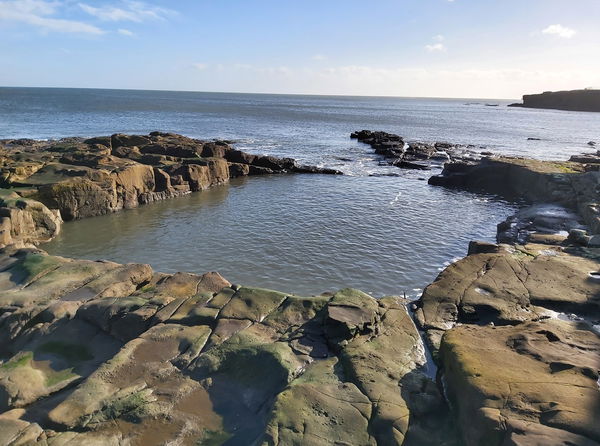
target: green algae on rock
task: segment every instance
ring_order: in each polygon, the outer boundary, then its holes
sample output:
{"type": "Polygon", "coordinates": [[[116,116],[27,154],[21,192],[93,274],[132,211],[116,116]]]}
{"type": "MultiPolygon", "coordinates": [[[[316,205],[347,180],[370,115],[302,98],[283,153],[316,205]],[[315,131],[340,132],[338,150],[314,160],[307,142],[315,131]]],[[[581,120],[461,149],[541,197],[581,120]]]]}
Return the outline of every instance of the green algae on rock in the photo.
{"type": "Polygon", "coordinates": [[[57,258],[33,248],[16,250],[8,248],[0,252],[1,275],[7,277],[0,299],[2,339],[0,374],[0,424],[6,433],[5,444],[16,445],[24,437],[31,444],[162,444],[173,440],[181,444],[301,444],[427,444],[427,438],[445,438],[440,444],[457,445],[446,404],[433,382],[421,371],[425,360],[421,340],[401,298],[387,297],[378,301],[366,294],[352,289],[315,297],[301,297],[264,289],[234,286],[217,274],[156,274],[146,265],[124,265],[57,258]],[[427,433],[436,423],[444,428],[443,433],[427,433]],[[29,291],[30,287],[41,290],[35,297],[29,291]]]}

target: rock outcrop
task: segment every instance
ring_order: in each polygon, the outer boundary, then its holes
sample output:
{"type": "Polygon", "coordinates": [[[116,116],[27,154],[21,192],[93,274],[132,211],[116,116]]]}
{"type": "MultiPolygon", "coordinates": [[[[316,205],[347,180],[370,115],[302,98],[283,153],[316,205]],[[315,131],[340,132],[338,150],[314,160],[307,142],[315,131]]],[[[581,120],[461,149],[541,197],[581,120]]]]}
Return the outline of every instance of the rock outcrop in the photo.
{"type": "Polygon", "coordinates": [[[116,134],[109,137],[98,137],[85,140],[81,138],[66,138],[58,141],[42,142],[27,140],[0,140],[0,176],[3,188],[12,188],[19,196],[34,198],[51,209],[58,209],[63,220],[71,220],[113,212],[151,202],[205,189],[214,185],[226,183],[231,178],[248,175],[259,175],[292,172],[338,174],[334,170],[298,165],[293,159],[253,155],[235,149],[224,141],[203,141],[169,133],[154,132],[146,136],[116,134]]]}
{"type": "Polygon", "coordinates": [[[577,90],[553,92],[549,91],[539,94],[523,95],[523,103],[510,104],[509,106],[514,107],[536,108],[543,109],[554,109],[574,111],[600,112],[600,90],[592,89],[586,89],[582,90],[577,90]]]}
{"type": "Polygon", "coordinates": [[[598,207],[600,193],[598,172],[578,162],[546,162],[509,158],[486,159],[477,164],[458,163],[447,165],[442,176],[433,177],[429,183],[523,197],[534,202],[550,203],[524,209],[498,226],[498,241],[504,244],[471,243],[468,256],[450,265],[426,289],[414,308],[416,321],[421,328],[439,366],[439,376],[457,420],[466,445],[600,445],[600,433],[596,421],[600,413],[600,392],[598,386],[600,366],[600,250],[593,241],[600,229],[598,207]]]}
{"type": "Polygon", "coordinates": [[[438,142],[430,144],[419,142],[405,142],[401,136],[381,131],[360,130],[351,134],[350,137],[371,146],[377,154],[382,155],[389,165],[404,169],[429,170],[431,163],[439,164],[451,160],[456,161],[479,160],[483,156],[492,155],[488,152],[475,152],[473,147],[468,147],[442,142],[438,142]]]}
{"type": "MultiPolygon", "coordinates": [[[[235,176],[285,172],[320,172],[316,167],[299,167],[291,160],[257,156],[237,151],[225,143],[203,142],[169,134],[154,133],[147,136],[119,135],[47,144],[28,140],[4,142],[2,179],[11,189],[0,194],[0,291],[0,445],[62,446],[67,445],[326,445],[485,446],[599,445],[600,377],[600,174],[594,161],[547,162],[509,158],[450,163],[429,183],[522,197],[542,203],[522,210],[498,225],[498,243],[470,242],[468,256],[448,266],[414,303],[393,296],[376,299],[354,288],[308,297],[232,284],[215,272],[162,274],[145,265],[69,259],[50,255],[32,246],[52,238],[60,228],[61,216],[68,219],[108,212],[209,187],[235,176]],[[438,367],[436,380],[431,379],[422,334],[438,367]],[[417,326],[406,308],[410,304],[417,326]]],[[[372,140],[386,157],[396,152],[399,160],[432,159],[431,148],[415,146],[409,151],[400,137],[383,133],[372,140]]]]}
{"type": "Polygon", "coordinates": [[[457,445],[448,409],[435,384],[422,371],[426,359],[419,336],[402,299],[391,297],[376,300],[362,292],[349,289],[314,297],[300,297],[274,291],[232,285],[216,273],[167,275],[153,272],[148,265],[122,265],[54,257],[34,248],[15,250],[6,247],[0,255],[0,445],[127,444],[225,444],[300,445],[359,444],[364,445],[425,444],[457,445]]]}
{"type": "Polygon", "coordinates": [[[600,337],[577,322],[547,320],[539,322],[528,322],[514,326],[492,327],[465,325],[451,330],[443,337],[439,360],[444,364],[444,380],[449,398],[456,411],[466,445],[570,445],[588,446],[600,444],[600,427],[597,422],[600,412],[600,400],[597,379],[600,366],[600,337]]]}
{"type": "Polygon", "coordinates": [[[39,244],[50,240],[58,234],[61,228],[62,220],[58,210],[50,210],[43,204],[35,200],[21,197],[18,193],[8,190],[0,189],[0,245],[4,246],[18,243],[27,244],[39,244]]]}
{"type": "Polygon", "coordinates": [[[429,180],[429,184],[438,186],[453,187],[498,194],[506,197],[523,198],[536,203],[556,203],[575,210],[582,217],[593,233],[600,233],[600,173],[594,166],[599,165],[570,161],[543,161],[519,158],[496,157],[483,159],[478,162],[461,162],[447,163],[441,175],[432,176],[429,180]]]}

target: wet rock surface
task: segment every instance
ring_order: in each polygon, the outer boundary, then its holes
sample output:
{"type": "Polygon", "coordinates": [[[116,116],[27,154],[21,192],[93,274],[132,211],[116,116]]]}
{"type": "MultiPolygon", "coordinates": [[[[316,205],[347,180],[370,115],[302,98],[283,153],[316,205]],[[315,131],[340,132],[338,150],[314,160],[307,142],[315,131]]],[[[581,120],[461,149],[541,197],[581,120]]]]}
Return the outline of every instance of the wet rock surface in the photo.
{"type": "Polygon", "coordinates": [[[438,166],[447,161],[472,161],[479,160],[483,156],[491,155],[490,152],[476,151],[474,146],[464,146],[443,142],[428,143],[418,142],[405,142],[401,136],[381,131],[360,130],[351,134],[351,138],[371,146],[377,154],[382,155],[388,164],[403,169],[428,170],[432,164],[438,166]]]}

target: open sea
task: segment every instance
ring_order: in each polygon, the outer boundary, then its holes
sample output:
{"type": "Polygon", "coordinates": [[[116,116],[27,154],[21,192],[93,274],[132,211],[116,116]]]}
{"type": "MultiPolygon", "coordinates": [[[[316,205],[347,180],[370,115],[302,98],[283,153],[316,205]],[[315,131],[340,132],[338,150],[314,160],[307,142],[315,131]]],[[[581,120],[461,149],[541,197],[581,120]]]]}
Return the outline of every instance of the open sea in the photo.
{"type": "Polygon", "coordinates": [[[426,178],[440,171],[408,171],[381,165],[370,147],[349,139],[350,132],[362,129],[382,130],[402,135],[406,140],[427,142],[444,141],[475,146],[477,150],[544,159],[566,159],[572,154],[594,151],[586,142],[600,140],[600,114],[505,107],[510,102],[495,100],[277,95],[117,90],[28,88],[0,88],[0,139],[17,138],[49,139],[70,136],[99,136],[118,132],[143,134],[156,130],[174,132],[197,138],[232,140],[241,151],[297,158],[301,162],[340,169],[345,176],[299,175],[241,178],[210,190],[114,214],[66,223],[59,238],[41,247],[54,255],[151,264],[156,270],[165,272],[186,271],[195,272],[218,271],[232,282],[309,295],[351,286],[379,296],[390,294],[417,297],[424,286],[433,280],[445,264],[465,255],[468,242],[474,239],[495,241],[496,224],[517,210],[518,204],[487,196],[429,186],[426,178]]]}

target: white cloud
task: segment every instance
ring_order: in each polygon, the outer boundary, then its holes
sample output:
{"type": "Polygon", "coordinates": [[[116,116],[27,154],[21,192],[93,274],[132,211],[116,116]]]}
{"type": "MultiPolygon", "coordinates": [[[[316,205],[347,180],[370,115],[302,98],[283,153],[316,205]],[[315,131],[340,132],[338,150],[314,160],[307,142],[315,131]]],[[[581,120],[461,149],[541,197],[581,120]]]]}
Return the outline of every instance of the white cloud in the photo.
{"type": "Polygon", "coordinates": [[[105,32],[97,27],[83,22],[50,17],[55,14],[62,3],[58,1],[32,0],[15,0],[13,1],[0,1],[0,21],[23,23],[40,28],[44,31],[48,31],[68,33],[102,34],[105,32]]]}
{"type": "Polygon", "coordinates": [[[103,21],[121,21],[142,22],[146,20],[163,20],[167,17],[175,14],[175,11],[164,8],[152,6],[140,1],[128,0],[123,0],[119,6],[110,6],[96,7],[83,3],[79,3],[79,7],[85,12],[103,21]]]}
{"type": "Polygon", "coordinates": [[[568,39],[573,37],[576,33],[576,31],[570,28],[563,26],[559,24],[553,24],[542,30],[542,33],[545,34],[555,35],[559,37],[568,39]]]}
{"type": "Polygon", "coordinates": [[[435,36],[434,35],[433,40],[434,40],[438,42],[441,42],[445,40],[445,37],[443,35],[439,34],[435,36]]]}
{"type": "Polygon", "coordinates": [[[430,52],[441,52],[446,51],[446,47],[441,43],[434,43],[436,44],[431,44],[425,45],[425,49],[430,52]]]}
{"type": "Polygon", "coordinates": [[[327,57],[325,55],[321,54],[315,54],[312,58],[317,61],[323,61],[327,59],[327,57]]]}
{"type": "Polygon", "coordinates": [[[215,91],[235,91],[285,93],[367,95],[429,96],[450,97],[518,98],[525,93],[546,90],[570,89],[578,85],[592,85],[597,79],[597,71],[576,69],[556,71],[541,69],[433,69],[419,66],[409,67],[354,65],[330,66],[319,68],[304,66],[292,67],[255,65],[238,63],[222,65],[209,65],[202,71],[191,76],[187,82],[182,81],[178,88],[190,90],[209,87],[215,91]]]}
{"type": "Polygon", "coordinates": [[[122,35],[129,36],[131,37],[135,35],[136,34],[127,29],[118,29],[118,31],[117,32],[122,35]]]}
{"type": "Polygon", "coordinates": [[[203,63],[193,63],[192,66],[198,70],[201,71],[205,70],[208,66],[207,64],[203,63]]]}

